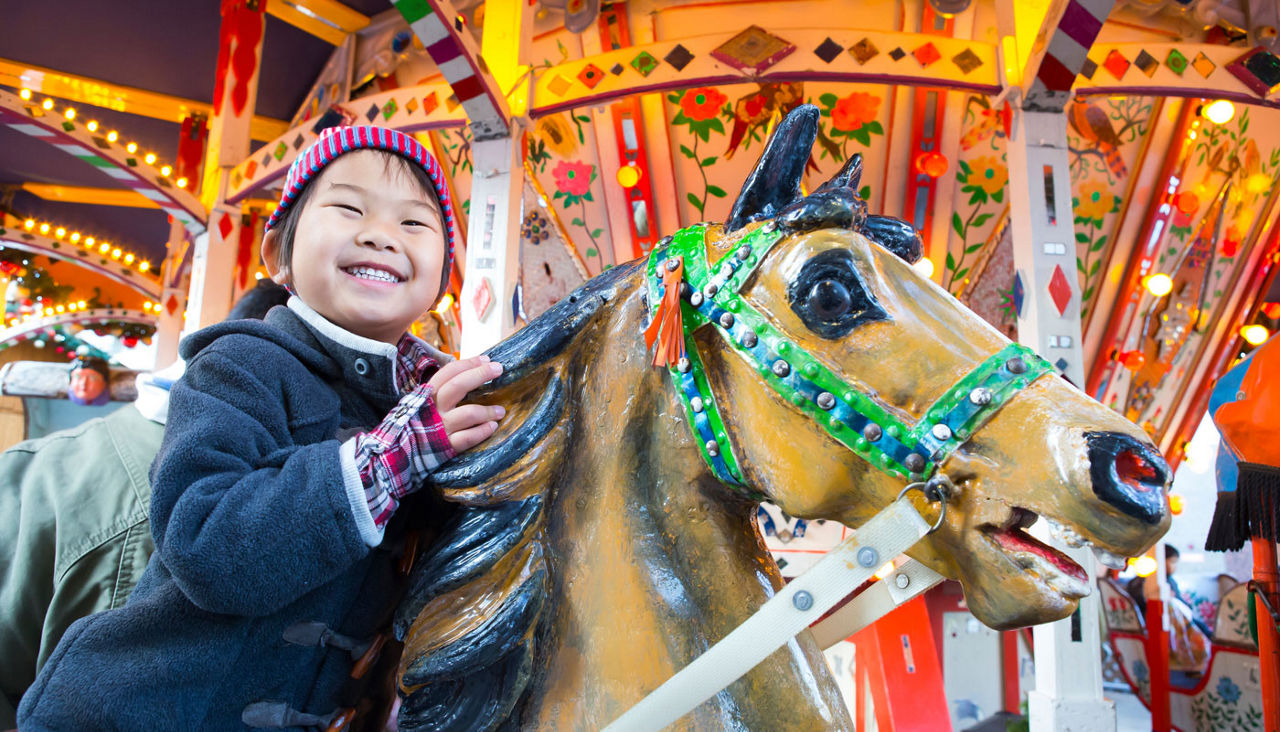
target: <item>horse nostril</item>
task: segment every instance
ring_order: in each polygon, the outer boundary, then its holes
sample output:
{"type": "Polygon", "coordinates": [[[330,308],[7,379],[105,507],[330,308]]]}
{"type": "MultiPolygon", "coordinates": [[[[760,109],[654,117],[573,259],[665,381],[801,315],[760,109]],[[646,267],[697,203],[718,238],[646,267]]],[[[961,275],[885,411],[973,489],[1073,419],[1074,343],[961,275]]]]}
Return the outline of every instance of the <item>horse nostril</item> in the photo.
{"type": "Polygon", "coordinates": [[[1168,483],[1170,472],[1169,466],[1155,449],[1126,434],[1111,432],[1091,432],[1085,434],[1090,464],[1090,477],[1096,496],[1126,514],[1149,524],[1157,524],[1162,520],[1165,510],[1165,489],[1168,483]]]}

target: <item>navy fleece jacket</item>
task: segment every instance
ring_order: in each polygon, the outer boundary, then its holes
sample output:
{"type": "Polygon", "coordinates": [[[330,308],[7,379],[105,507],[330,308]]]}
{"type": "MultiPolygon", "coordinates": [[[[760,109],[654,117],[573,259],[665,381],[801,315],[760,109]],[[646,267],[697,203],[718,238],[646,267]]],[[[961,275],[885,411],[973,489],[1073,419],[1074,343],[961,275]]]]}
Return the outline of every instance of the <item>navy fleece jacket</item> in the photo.
{"type": "Polygon", "coordinates": [[[95,730],[99,729],[200,730],[245,729],[241,713],[254,702],[281,702],[292,710],[323,716],[337,708],[354,660],[348,651],[284,640],[285,630],[300,623],[319,622],[356,641],[367,641],[381,628],[398,591],[393,548],[404,523],[393,521],[385,538],[369,532],[372,523],[348,453],[353,433],[377,425],[400,398],[394,380],[394,346],[364,339],[337,328],[294,298],[287,307],[275,307],[263,321],[232,321],[202,330],[182,342],[187,374],[173,387],[165,438],[153,468],[152,529],[157,550],[127,605],[74,623],[21,703],[18,726],[24,730],[95,730]]]}

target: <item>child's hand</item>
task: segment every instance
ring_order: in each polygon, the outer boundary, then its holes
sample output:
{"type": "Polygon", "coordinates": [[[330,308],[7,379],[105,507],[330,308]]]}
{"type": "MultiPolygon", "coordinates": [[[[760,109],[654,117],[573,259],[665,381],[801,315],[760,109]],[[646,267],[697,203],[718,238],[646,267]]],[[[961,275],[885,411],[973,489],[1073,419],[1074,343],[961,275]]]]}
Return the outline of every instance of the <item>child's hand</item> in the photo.
{"type": "Polygon", "coordinates": [[[491,436],[497,430],[497,421],[506,416],[503,406],[470,404],[459,406],[460,402],[473,390],[500,375],[504,367],[483,355],[450,362],[438,370],[428,383],[434,389],[436,407],[441,416],[446,433],[455,452],[460,453],[473,447],[491,436]]]}

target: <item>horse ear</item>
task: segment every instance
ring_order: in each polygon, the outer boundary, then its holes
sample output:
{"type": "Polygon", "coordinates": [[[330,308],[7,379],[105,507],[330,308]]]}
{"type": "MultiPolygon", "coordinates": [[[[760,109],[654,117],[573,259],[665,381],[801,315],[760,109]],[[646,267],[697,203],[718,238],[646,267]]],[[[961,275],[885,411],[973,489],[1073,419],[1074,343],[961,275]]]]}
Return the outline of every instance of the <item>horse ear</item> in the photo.
{"type": "Polygon", "coordinates": [[[747,179],[725,223],[725,231],[732,232],[751,222],[775,217],[785,208],[801,198],[801,180],[817,134],[820,113],[817,106],[806,104],[797,107],[779,123],[756,166],[747,179]]]}
{"type": "Polygon", "coordinates": [[[850,156],[838,173],[817,190],[822,191],[841,188],[851,188],[856,194],[860,183],[863,165],[861,153],[856,153],[850,156]]]}
{"type": "Polygon", "coordinates": [[[922,256],[922,240],[920,235],[910,223],[902,219],[890,216],[868,215],[859,232],[879,244],[910,264],[914,264],[922,256]]]}

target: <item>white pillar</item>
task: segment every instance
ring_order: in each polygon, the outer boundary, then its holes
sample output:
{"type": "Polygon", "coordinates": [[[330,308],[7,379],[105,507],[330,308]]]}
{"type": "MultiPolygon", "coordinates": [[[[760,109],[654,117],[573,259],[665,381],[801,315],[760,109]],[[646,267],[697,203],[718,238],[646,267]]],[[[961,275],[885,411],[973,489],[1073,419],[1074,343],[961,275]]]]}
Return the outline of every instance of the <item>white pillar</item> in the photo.
{"type": "MultiPolygon", "coordinates": [[[[1065,113],[1021,111],[1016,117],[1008,149],[1010,221],[1015,267],[1025,292],[1018,320],[1019,340],[1053,363],[1060,373],[1079,386],[1083,381],[1079,287],[1077,275],[1065,113]]],[[[1060,732],[1113,732],[1116,728],[1114,703],[1102,698],[1100,612],[1093,555],[1089,549],[1071,549],[1054,544],[1088,572],[1092,593],[1081,601],[1074,616],[1034,628],[1036,688],[1029,693],[1030,729],[1060,732]]],[[[1050,541],[1045,523],[1039,522],[1032,530],[1041,541],[1050,541]]]]}
{"type": "Polygon", "coordinates": [[[155,368],[159,370],[173,363],[178,358],[178,343],[182,333],[187,295],[187,282],[181,269],[183,264],[185,248],[192,245],[187,242],[187,234],[183,223],[171,218],[167,254],[161,270],[161,293],[159,301],[157,328],[154,339],[156,350],[155,368]],[[170,312],[169,305],[171,298],[175,306],[170,312]]]}
{"type": "Polygon", "coordinates": [[[519,274],[519,236],[522,202],[523,170],[520,142],[523,130],[518,123],[512,123],[510,136],[472,142],[473,170],[467,246],[466,275],[460,306],[462,324],[461,355],[465,357],[477,354],[497,343],[513,331],[512,300],[519,274]]]}

